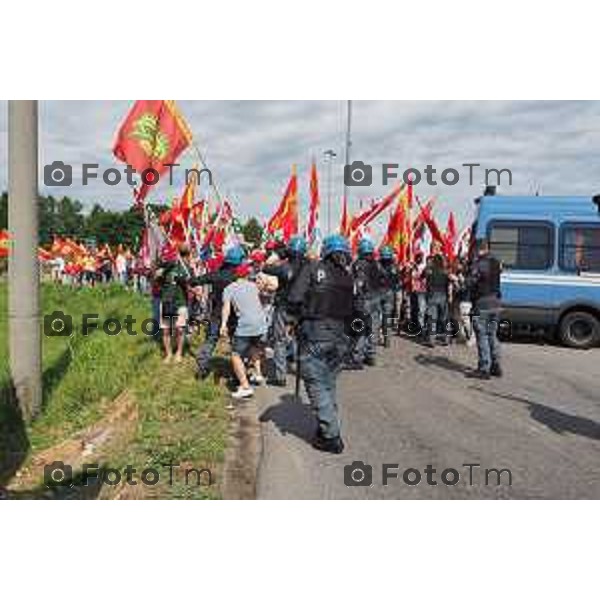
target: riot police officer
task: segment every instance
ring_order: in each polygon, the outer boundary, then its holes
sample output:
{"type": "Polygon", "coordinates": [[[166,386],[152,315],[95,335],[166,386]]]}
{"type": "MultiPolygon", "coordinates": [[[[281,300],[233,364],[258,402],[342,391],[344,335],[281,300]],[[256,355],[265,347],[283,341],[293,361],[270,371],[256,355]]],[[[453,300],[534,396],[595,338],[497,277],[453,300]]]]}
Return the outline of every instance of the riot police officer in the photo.
{"type": "Polygon", "coordinates": [[[501,272],[501,264],[490,252],[487,240],[480,240],[478,248],[478,255],[473,264],[468,278],[473,304],[473,327],[476,337],[478,353],[478,368],[472,376],[483,379],[488,379],[492,376],[502,377],[500,344],[497,335],[500,315],[501,301],[500,276],[501,272]]]}
{"type": "Polygon", "coordinates": [[[276,264],[264,266],[262,270],[265,274],[277,277],[278,285],[274,300],[274,310],[271,331],[271,336],[273,351],[274,372],[273,377],[268,380],[269,385],[285,387],[286,383],[288,346],[290,341],[289,332],[294,323],[293,317],[288,310],[288,295],[291,284],[302,268],[306,260],[307,242],[302,236],[295,236],[290,239],[285,251],[279,251],[279,255],[283,260],[276,264]]]}
{"type": "Polygon", "coordinates": [[[349,347],[347,328],[354,312],[354,286],[350,267],[351,261],[350,247],[347,239],[340,235],[332,235],[325,238],[322,245],[321,260],[306,262],[291,287],[288,296],[288,307],[300,318],[299,329],[299,348],[302,379],[318,420],[318,431],[312,446],[322,451],[338,454],[344,450],[336,399],[336,380],[349,347]]]}
{"type": "Polygon", "coordinates": [[[363,363],[370,366],[374,366],[376,361],[376,340],[379,333],[381,318],[381,295],[384,284],[384,275],[378,262],[375,258],[375,248],[373,243],[370,239],[362,238],[358,246],[358,259],[353,263],[352,270],[356,285],[360,311],[365,314],[370,322],[370,334],[361,337],[355,347],[353,358],[354,365],[360,367],[363,363]]]}
{"type": "Polygon", "coordinates": [[[449,279],[447,267],[443,255],[439,253],[435,253],[430,259],[424,271],[427,293],[427,312],[428,322],[426,326],[425,342],[430,347],[434,346],[434,338],[437,338],[439,324],[441,323],[444,330],[441,344],[448,345],[448,305],[449,279]]]}
{"type": "Polygon", "coordinates": [[[220,330],[223,292],[226,287],[235,280],[235,269],[244,261],[245,253],[241,246],[237,245],[228,249],[225,255],[223,265],[216,271],[193,278],[191,285],[194,286],[210,285],[209,302],[209,317],[205,339],[198,352],[197,358],[198,376],[202,380],[210,374],[209,363],[218,342],[220,330]]]}
{"type": "Polygon", "coordinates": [[[400,273],[395,260],[393,249],[388,246],[384,246],[380,249],[379,258],[383,276],[383,287],[381,295],[381,306],[382,324],[383,342],[385,347],[389,347],[389,330],[394,318],[398,319],[397,308],[397,297],[400,291],[400,273]]]}

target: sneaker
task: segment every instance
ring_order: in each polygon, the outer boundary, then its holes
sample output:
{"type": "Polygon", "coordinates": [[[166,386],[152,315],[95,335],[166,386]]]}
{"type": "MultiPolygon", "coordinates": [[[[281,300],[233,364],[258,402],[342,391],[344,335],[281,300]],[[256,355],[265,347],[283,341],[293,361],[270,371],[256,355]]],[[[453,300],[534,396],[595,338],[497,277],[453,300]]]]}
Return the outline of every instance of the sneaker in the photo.
{"type": "Polygon", "coordinates": [[[266,380],[262,375],[251,375],[249,378],[249,383],[253,385],[259,386],[264,384],[266,380]]]}
{"type": "Polygon", "coordinates": [[[371,356],[367,357],[366,356],[364,363],[367,366],[376,366],[376,361],[375,357],[371,356]]]}
{"type": "Polygon", "coordinates": [[[318,434],[312,444],[313,448],[314,448],[323,452],[326,452],[334,454],[341,454],[344,450],[344,445],[343,441],[341,437],[330,438],[326,438],[318,434]]]}
{"type": "Polygon", "coordinates": [[[253,396],[254,392],[254,390],[250,387],[247,388],[239,387],[238,388],[235,392],[232,392],[231,397],[234,399],[243,399],[248,398],[253,396]]]}
{"type": "Polygon", "coordinates": [[[495,377],[502,377],[503,373],[500,364],[496,363],[493,363],[490,370],[490,374],[495,377]]]}

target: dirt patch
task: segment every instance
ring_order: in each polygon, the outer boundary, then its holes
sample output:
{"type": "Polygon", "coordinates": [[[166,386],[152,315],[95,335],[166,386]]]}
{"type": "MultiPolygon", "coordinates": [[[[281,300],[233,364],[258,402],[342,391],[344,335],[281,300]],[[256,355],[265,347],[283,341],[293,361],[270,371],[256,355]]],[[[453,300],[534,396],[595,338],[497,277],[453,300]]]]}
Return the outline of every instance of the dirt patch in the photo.
{"type": "Polygon", "coordinates": [[[255,400],[251,400],[234,407],[231,412],[230,443],[226,452],[222,490],[223,499],[234,500],[256,499],[257,474],[262,445],[262,441],[255,400]]]}
{"type": "Polygon", "coordinates": [[[83,464],[99,459],[108,447],[115,443],[129,438],[135,430],[138,417],[137,405],[134,398],[129,392],[125,391],[116,398],[103,418],[91,426],[76,433],[68,439],[53,447],[34,454],[24,467],[17,472],[13,480],[7,488],[8,492],[19,492],[37,485],[43,482],[45,466],[57,461],[72,466],[74,471],[83,464]]]}

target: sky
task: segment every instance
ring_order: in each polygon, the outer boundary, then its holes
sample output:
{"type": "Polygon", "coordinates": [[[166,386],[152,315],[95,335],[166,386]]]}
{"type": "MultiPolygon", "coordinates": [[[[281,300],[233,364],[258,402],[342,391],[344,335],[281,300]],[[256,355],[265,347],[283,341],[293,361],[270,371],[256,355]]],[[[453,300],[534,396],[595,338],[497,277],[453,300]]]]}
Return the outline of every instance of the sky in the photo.
{"type": "MultiPolygon", "coordinates": [[[[350,209],[357,209],[360,203],[381,196],[392,187],[381,185],[381,163],[398,163],[400,173],[409,166],[423,171],[429,163],[437,170],[438,186],[432,187],[423,182],[415,188],[420,197],[438,196],[437,212],[443,224],[450,209],[455,212],[461,225],[465,225],[473,213],[473,199],[484,189],[484,168],[512,169],[512,187],[505,178],[497,193],[530,195],[534,193],[592,195],[600,191],[600,102],[574,101],[355,101],[353,105],[352,158],[373,165],[373,186],[350,188],[350,209]],[[442,169],[457,168],[461,178],[455,186],[445,185],[439,180],[442,169]],[[468,169],[460,165],[472,162],[481,164],[481,169],[475,172],[474,185],[469,185],[468,169]]],[[[324,150],[332,149],[338,154],[332,167],[331,189],[332,223],[338,225],[342,184],[347,101],[177,101],[222,193],[232,199],[235,210],[242,218],[253,216],[267,220],[280,200],[293,164],[297,164],[302,220],[308,204],[308,177],[311,160],[315,159],[319,170],[322,203],[321,224],[325,230],[329,182],[324,150]]],[[[88,210],[95,202],[109,208],[124,209],[131,205],[131,192],[125,181],[113,188],[98,180],[81,186],[81,162],[100,163],[100,169],[121,165],[111,156],[115,133],[134,101],[41,101],[40,106],[40,187],[41,193],[80,199],[88,210]],[[74,165],[74,181],[71,187],[45,188],[42,181],[42,165],[58,160],[74,165]]],[[[7,188],[7,102],[0,101],[0,190],[7,188]]],[[[165,179],[150,192],[149,201],[162,202],[179,194],[184,184],[182,170],[171,187],[165,179]]],[[[179,158],[183,168],[195,166],[196,161],[191,150],[179,158]]]]}

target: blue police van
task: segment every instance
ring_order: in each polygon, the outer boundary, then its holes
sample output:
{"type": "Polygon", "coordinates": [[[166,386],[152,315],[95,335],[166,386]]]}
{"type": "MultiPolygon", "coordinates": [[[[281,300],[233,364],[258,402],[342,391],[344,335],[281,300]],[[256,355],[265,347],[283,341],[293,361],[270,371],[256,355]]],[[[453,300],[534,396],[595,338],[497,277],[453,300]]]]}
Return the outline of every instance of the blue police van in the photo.
{"type": "Polygon", "coordinates": [[[503,272],[501,277],[502,315],[513,327],[542,328],[554,332],[565,345],[578,348],[589,348],[600,343],[600,197],[516,196],[498,196],[489,188],[482,197],[476,199],[477,215],[473,227],[476,239],[488,239],[493,254],[502,262],[503,272]]]}

